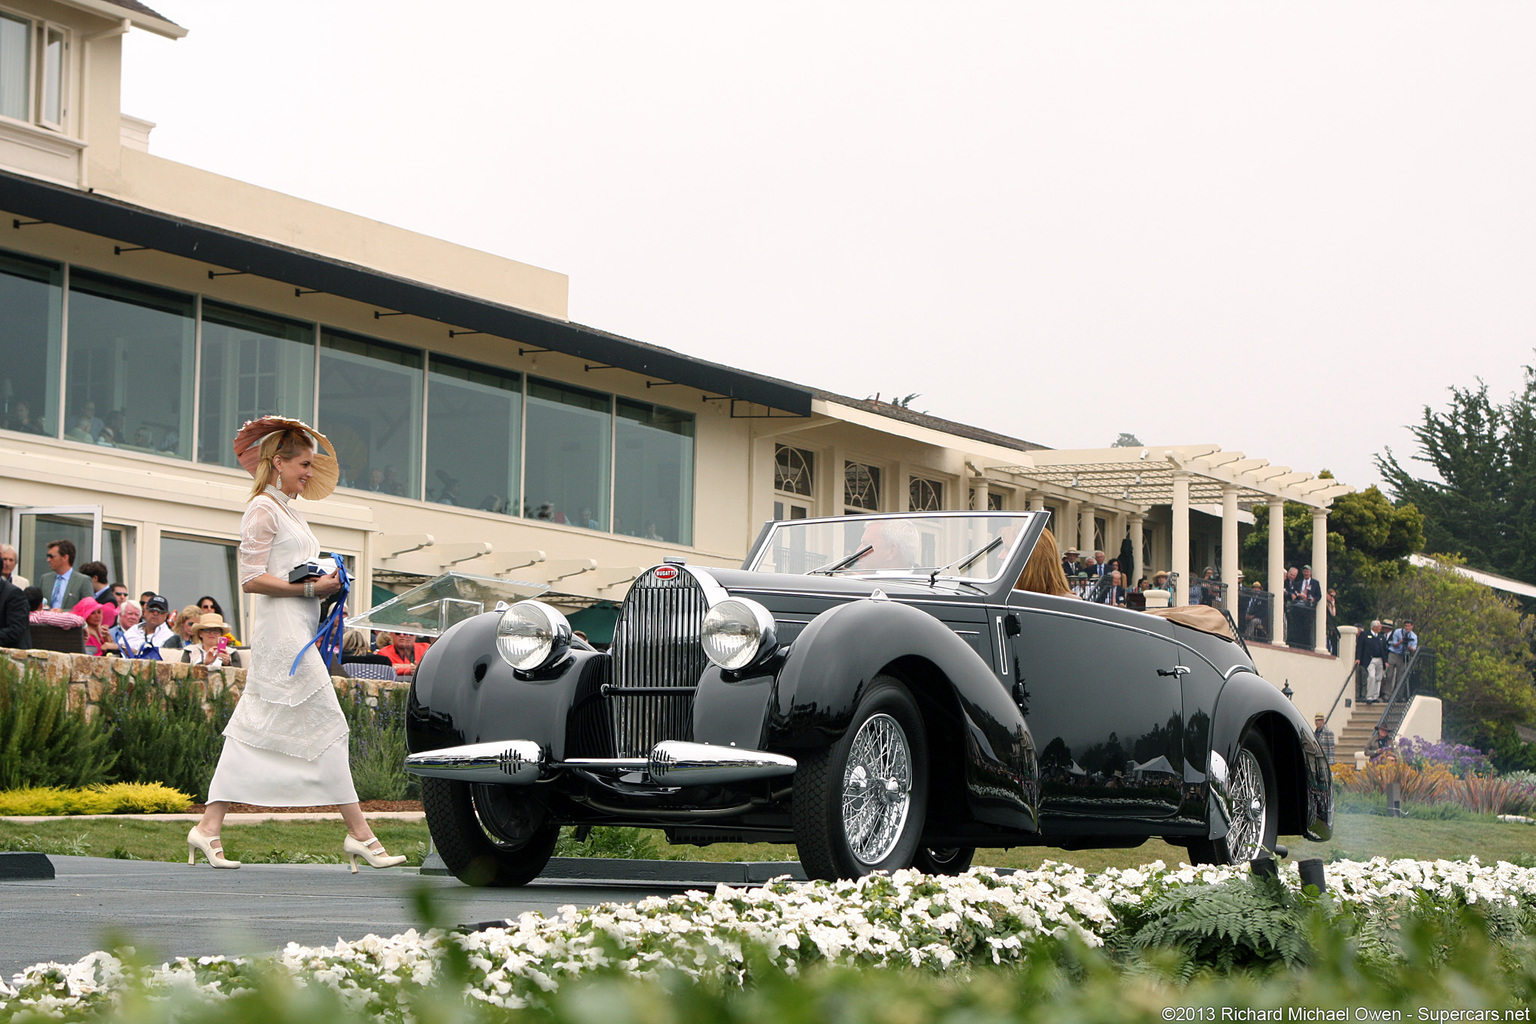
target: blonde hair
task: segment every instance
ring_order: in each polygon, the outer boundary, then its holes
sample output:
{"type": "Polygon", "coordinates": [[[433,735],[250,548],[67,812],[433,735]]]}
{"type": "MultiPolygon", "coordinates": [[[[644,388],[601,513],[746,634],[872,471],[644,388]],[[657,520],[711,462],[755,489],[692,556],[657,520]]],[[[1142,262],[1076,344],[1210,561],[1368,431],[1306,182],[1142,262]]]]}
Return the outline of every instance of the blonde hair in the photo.
{"type": "Polygon", "coordinates": [[[186,606],[180,610],[177,625],[178,632],[180,632],[185,623],[190,621],[194,623],[201,617],[201,610],[198,605],[194,604],[186,606]]]}
{"type": "Polygon", "coordinates": [[[275,473],[273,462],[274,456],[287,460],[292,459],[304,450],[313,451],[315,447],[314,439],[304,431],[292,428],[284,428],[265,437],[260,444],[260,456],[255,470],[250,499],[258,496],[270,485],[274,485],[275,473]]]}
{"type": "Polygon", "coordinates": [[[1056,540],[1049,528],[1043,531],[1015,585],[1015,589],[1058,596],[1072,596],[1061,563],[1061,558],[1056,540]]]}
{"type": "Polygon", "coordinates": [[[352,628],[344,631],[342,648],[345,654],[355,656],[370,654],[369,641],[361,630],[352,628]]]}

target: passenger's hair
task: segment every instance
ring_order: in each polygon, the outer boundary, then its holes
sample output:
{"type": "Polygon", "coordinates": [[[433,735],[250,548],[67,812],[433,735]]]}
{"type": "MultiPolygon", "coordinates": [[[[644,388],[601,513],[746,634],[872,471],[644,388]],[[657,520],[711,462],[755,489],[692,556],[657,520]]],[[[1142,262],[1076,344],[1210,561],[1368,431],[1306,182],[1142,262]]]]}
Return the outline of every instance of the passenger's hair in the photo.
{"type": "Polygon", "coordinates": [[[1043,531],[1015,585],[1015,589],[1058,596],[1072,596],[1061,563],[1061,558],[1054,534],[1048,528],[1043,531]]]}
{"type": "Polygon", "coordinates": [[[312,436],[301,430],[288,428],[271,433],[261,442],[259,460],[255,470],[251,498],[261,494],[269,484],[273,484],[276,478],[272,458],[279,456],[286,460],[291,459],[306,450],[313,450],[314,444],[312,436]]]}
{"type": "Polygon", "coordinates": [[[361,630],[353,628],[345,631],[343,637],[342,649],[344,654],[354,656],[361,656],[371,653],[367,638],[361,630]]]}
{"type": "Polygon", "coordinates": [[[73,567],[77,552],[76,547],[73,542],[67,539],[60,539],[48,543],[47,548],[57,547],[60,554],[68,558],[72,568],[73,567]]]}

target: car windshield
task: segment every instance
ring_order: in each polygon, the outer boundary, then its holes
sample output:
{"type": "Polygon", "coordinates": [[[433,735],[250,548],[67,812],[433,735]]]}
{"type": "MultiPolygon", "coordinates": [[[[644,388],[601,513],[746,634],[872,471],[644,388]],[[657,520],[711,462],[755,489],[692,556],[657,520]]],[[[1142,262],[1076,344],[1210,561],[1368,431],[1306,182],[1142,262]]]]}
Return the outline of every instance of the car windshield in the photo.
{"type": "Polygon", "coordinates": [[[896,516],[848,516],[824,519],[783,521],[770,524],[769,533],[747,567],[756,571],[798,574],[929,576],[984,582],[998,579],[1035,513],[918,513],[896,516]]]}

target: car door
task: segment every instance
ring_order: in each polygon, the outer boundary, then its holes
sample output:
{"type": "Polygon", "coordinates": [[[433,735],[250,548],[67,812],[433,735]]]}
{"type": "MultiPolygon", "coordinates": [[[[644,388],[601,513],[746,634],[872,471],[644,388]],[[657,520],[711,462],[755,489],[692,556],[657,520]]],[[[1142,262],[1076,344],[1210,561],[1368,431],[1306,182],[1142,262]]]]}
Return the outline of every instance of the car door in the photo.
{"type": "Polygon", "coordinates": [[[1183,709],[1181,679],[1189,671],[1162,621],[1117,609],[1097,608],[1073,599],[1015,592],[1009,602],[1020,619],[1011,638],[1016,697],[1024,710],[1039,759],[1043,830],[1050,835],[1053,818],[1058,831],[1075,832],[1096,821],[1111,826],[1169,818],[1179,810],[1183,772],[1183,709]]]}

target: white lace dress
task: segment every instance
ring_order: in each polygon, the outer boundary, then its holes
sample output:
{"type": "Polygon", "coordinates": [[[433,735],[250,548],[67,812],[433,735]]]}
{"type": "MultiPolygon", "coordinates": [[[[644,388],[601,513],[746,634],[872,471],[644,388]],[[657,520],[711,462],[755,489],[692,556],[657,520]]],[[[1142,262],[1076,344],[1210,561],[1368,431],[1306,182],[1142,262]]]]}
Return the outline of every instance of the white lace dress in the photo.
{"type": "MultiPolygon", "coordinates": [[[[295,657],[318,629],[319,598],[251,596],[251,663],[242,695],[224,732],[225,741],[209,792],[209,801],[229,801],[265,806],[305,806],[357,802],[348,762],[347,725],[327,669],[314,647],[305,652],[296,673],[288,674],[295,657]]],[[[239,566],[242,584],[265,572],[285,580],[293,566],[319,557],[319,543],[286,496],[272,486],[250,502],[242,520],[239,566]]]]}

